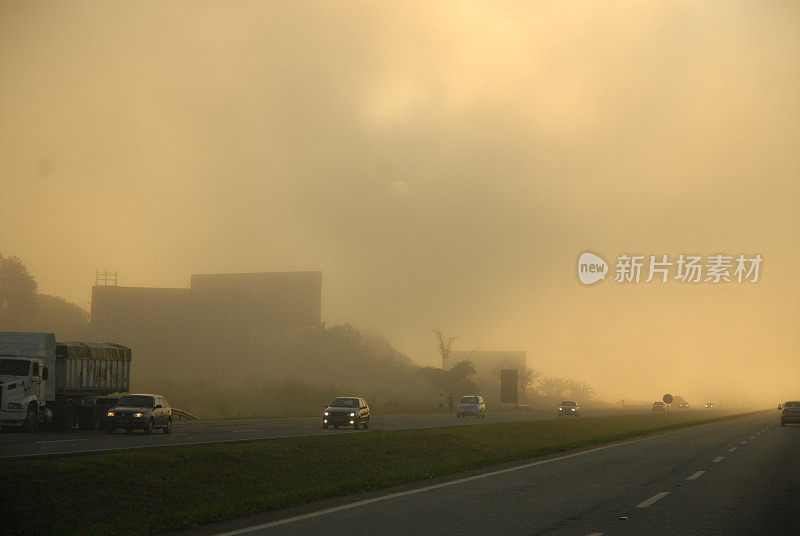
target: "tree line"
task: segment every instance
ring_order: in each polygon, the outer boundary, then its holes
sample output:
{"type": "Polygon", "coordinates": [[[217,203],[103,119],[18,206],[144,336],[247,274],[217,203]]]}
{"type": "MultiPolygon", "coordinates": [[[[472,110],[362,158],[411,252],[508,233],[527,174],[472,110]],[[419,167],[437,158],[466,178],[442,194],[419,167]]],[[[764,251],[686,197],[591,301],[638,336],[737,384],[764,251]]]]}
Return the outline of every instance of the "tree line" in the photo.
{"type": "Polygon", "coordinates": [[[90,334],[89,312],[59,297],[38,293],[38,284],[20,259],[15,256],[4,256],[0,253],[0,331],[29,331],[56,332],[60,340],[86,340],[90,334]]]}

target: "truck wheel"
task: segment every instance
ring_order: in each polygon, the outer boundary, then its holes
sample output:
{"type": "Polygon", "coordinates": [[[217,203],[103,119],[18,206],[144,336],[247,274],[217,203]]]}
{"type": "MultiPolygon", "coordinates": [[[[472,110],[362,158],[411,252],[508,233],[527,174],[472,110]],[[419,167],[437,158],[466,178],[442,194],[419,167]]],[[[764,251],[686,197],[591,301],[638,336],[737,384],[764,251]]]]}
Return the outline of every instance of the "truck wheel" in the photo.
{"type": "Polygon", "coordinates": [[[151,434],[153,425],[153,418],[149,419],[144,429],[144,433],[147,434],[151,434]]]}
{"type": "Polygon", "coordinates": [[[171,431],[172,420],[170,417],[166,424],[163,428],[163,433],[165,434],[169,434],[171,431]]]}
{"type": "Polygon", "coordinates": [[[370,428],[369,427],[369,418],[368,418],[364,421],[363,426],[363,428],[366,429],[370,428]]]}
{"type": "Polygon", "coordinates": [[[29,404],[27,411],[26,418],[24,423],[24,427],[25,431],[30,433],[37,432],[39,428],[38,412],[38,408],[36,403],[33,402],[29,404]]]}

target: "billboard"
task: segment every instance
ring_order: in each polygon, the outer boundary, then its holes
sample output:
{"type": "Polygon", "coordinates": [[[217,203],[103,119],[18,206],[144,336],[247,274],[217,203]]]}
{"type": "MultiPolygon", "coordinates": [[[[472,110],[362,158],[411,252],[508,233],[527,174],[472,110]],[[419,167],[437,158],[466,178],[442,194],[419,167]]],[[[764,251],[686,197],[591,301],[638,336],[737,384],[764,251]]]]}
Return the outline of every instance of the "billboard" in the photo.
{"type": "Polygon", "coordinates": [[[501,403],[518,403],[518,369],[501,369],[501,403]]]}

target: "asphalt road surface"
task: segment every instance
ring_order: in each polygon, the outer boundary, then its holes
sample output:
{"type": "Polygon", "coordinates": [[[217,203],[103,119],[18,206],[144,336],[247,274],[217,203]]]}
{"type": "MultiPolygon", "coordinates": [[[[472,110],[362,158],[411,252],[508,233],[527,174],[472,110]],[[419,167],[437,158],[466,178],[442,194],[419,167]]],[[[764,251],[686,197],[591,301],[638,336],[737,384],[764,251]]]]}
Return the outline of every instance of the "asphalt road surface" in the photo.
{"type": "MultiPolygon", "coordinates": [[[[69,432],[42,432],[34,434],[6,430],[0,434],[0,459],[8,458],[70,455],[162,446],[245,441],[294,436],[326,435],[341,433],[367,433],[374,430],[392,430],[479,424],[497,422],[539,420],[557,418],[556,409],[508,412],[488,412],[485,420],[472,417],[457,419],[454,413],[446,413],[398,416],[374,415],[370,418],[370,431],[355,431],[350,429],[326,430],[321,429],[321,417],[221,420],[174,421],[172,434],[163,434],[157,429],[149,436],[138,430],[129,434],[119,429],[111,436],[102,431],[88,432],[76,430],[69,432]]],[[[583,417],[647,412],[650,408],[630,406],[605,409],[583,409],[583,417]]]]}
{"type": "Polygon", "coordinates": [[[571,453],[557,457],[526,462],[503,469],[442,480],[335,501],[274,513],[259,519],[236,520],[180,533],[203,535],[377,535],[417,534],[426,535],[635,535],[800,535],[800,427],[780,427],[777,413],[767,412],[737,419],[695,426],[654,436],[571,453]]]}

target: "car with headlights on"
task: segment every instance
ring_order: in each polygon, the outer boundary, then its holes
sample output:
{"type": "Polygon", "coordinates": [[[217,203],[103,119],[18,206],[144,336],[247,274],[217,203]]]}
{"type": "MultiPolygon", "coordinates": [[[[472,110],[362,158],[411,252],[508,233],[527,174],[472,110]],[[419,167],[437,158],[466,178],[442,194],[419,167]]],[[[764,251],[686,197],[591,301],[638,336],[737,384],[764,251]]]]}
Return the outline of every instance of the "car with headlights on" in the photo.
{"type": "Polygon", "coordinates": [[[560,403],[558,409],[558,416],[580,416],[581,407],[578,402],[574,401],[565,400],[560,403]]]}
{"type": "Polygon", "coordinates": [[[129,433],[136,429],[142,429],[145,434],[149,434],[155,429],[160,429],[166,434],[171,433],[172,419],[171,408],[163,396],[155,394],[130,394],[124,396],[111,408],[106,413],[104,423],[107,433],[111,434],[117,429],[125,429],[129,433]]]}
{"type": "Polygon", "coordinates": [[[324,409],[322,419],[322,425],[324,430],[331,426],[336,429],[340,426],[351,426],[357,431],[361,425],[365,429],[369,428],[370,409],[364,398],[348,396],[346,397],[338,397],[332,400],[324,409]]]}
{"type": "Polygon", "coordinates": [[[479,418],[485,418],[486,414],[486,405],[482,396],[478,395],[466,395],[461,397],[457,405],[456,412],[457,419],[469,415],[473,415],[479,418]]]}
{"type": "Polygon", "coordinates": [[[800,401],[785,401],[781,411],[781,417],[780,421],[782,427],[788,424],[800,424],[800,401]]]}

